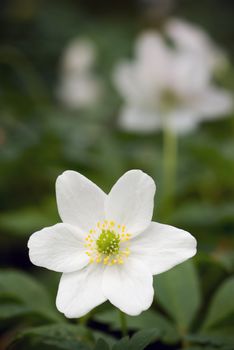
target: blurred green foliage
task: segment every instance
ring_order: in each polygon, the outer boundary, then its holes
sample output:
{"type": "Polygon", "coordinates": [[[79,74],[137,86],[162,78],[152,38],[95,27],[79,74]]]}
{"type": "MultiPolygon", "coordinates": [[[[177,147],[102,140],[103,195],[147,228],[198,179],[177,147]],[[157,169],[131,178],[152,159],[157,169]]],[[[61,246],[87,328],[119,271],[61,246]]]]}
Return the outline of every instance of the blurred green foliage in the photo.
{"type": "MultiPolygon", "coordinates": [[[[162,1],[156,1],[153,9],[153,1],[127,1],[113,2],[102,1],[98,4],[94,1],[61,1],[11,0],[1,2],[0,29],[1,36],[0,55],[0,191],[1,195],[0,208],[0,257],[2,268],[0,272],[0,349],[70,349],[143,349],[152,341],[161,349],[234,349],[234,282],[233,278],[234,264],[233,242],[234,238],[234,115],[211,123],[203,123],[196,132],[179,140],[179,154],[174,205],[166,214],[162,215],[163,196],[162,149],[162,135],[158,133],[148,136],[124,133],[117,128],[117,119],[121,101],[111,82],[111,76],[114,65],[120,58],[132,55],[135,36],[146,27],[158,27],[172,13],[201,24],[228,53],[232,63],[234,56],[234,45],[233,41],[234,25],[232,15],[234,8],[232,1],[167,1],[170,5],[162,7],[162,1]],[[126,317],[131,334],[138,331],[133,337],[120,339],[120,326],[117,313],[107,304],[95,309],[85,325],[77,325],[61,316],[56,309],[54,301],[59,275],[35,268],[29,262],[26,245],[31,232],[58,222],[54,191],[55,178],[64,170],[73,169],[81,172],[107,191],[123,172],[132,168],[141,168],[155,179],[158,188],[154,218],[188,230],[197,238],[199,254],[193,261],[185,263],[155,278],[155,301],[153,307],[138,317],[126,317]],[[60,57],[69,40],[76,36],[91,39],[97,49],[98,55],[95,69],[105,82],[105,93],[100,103],[85,110],[70,111],[56,100],[55,91],[58,81],[60,57]]],[[[226,87],[234,90],[234,69],[231,64],[222,82],[226,87]]]]}

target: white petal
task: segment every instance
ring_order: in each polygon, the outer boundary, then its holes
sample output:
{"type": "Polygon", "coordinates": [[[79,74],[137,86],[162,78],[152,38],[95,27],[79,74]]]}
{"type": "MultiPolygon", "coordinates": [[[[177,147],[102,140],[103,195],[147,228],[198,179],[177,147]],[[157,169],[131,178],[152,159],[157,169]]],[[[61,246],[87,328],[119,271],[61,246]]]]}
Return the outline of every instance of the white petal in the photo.
{"type": "Polygon", "coordinates": [[[116,224],[125,225],[128,232],[134,235],[144,230],[150,224],[153,212],[154,200],[154,196],[156,188],[155,184],[152,178],[140,170],[132,170],[125,173],[116,183],[112,188],[107,198],[106,205],[106,217],[108,220],[112,220],[116,222],[116,224]]]}
{"type": "Polygon", "coordinates": [[[179,47],[184,50],[188,51],[188,50],[196,52],[201,52],[208,49],[209,47],[210,40],[205,31],[204,31],[199,27],[183,20],[173,18],[166,22],[165,30],[167,34],[175,43],[179,47]]]}
{"type": "MultiPolygon", "coordinates": [[[[134,105],[146,105],[146,106],[150,103],[154,103],[156,106],[160,93],[161,89],[165,87],[165,83],[167,82],[169,72],[168,69],[169,63],[165,63],[166,59],[163,53],[159,58],[159,53],[156,51],[154,56],[150,55],[147,60],[147,58],[143,56],[131,62],[124,62],[117,65],[114,71],[113,79],[116,86],[119,92],[127,103],[134,105]],[[154,57],[157,56],[157,59],[154,57]]],[[[169,61],[169,54],[168,59],[169,61]]]]}
{"type": "Polygon", "coordinates": [[[59,272],[70,272],[78,270],[87,265],[89,260],[87,255],[85,253],[84,243],[85,243],[83,235],[77,228],[67,224],[60,223],[53,226],[45,228],[32,234],[28,242],[30,260],[31,260],[33,264],[40,266],[59,272]]]}
{"type": "Polygon", "coordinates": [[[168,124],[171,130],[176,133],[181,134],[185,134],[189,133],[197,128],[201,119],[198,112],[191,107],[189,108],[178,108],[176,109],[168,115],[168,124]]]}
{"type": "Polygon", "coordinates": [[[57,204],[60,216],[63,222],[76,226],[85,231],[92,229],[98,220],[103,220],[104,214],[104,204],[106,196],[104,192],[88,179],[82,175],[74,171],[66,171],[57,178],[56,185],[57,204]]]}
{"type": "Polygon", "coordinates": [[[113,80],[119,92],[125,100],[134,102],[140,100],[138,99],[142,99],[142,95],[141,86],[139,83],[136,70],[135,65],[128,62],[123,62],[119,64],[115,67],[115,68],[113,76],[113,80]]]}
{"type": "MultiPolygon", "coordinates": [[[[152,89],[156,90],[164,87],[167,81],[169,73],[168,67],[170,67],[171,61],[171,51],[168,47],[163,40],[162,36],[158,35],[157,33],[152,31],[148,31],[143,33],[138,39],[136,45],[136,57],[137,59],[136,64],[138,68],[139,81],[143,87],[143,91],[149,87],[152,89]]],[[[155,91],[150,91],[148,88],[148,94],[151,94],[155,91]]]]}
{"type": "Polygon", "coordinates": [[[102,288],[103,271],[103,267],[95,264],[93,265],[89,265],[83,269],[79,271],[67,274],[63,274],[60,281],[56,302],[56,305],[59,311],[63,313],[68,318],[75,318],[82,317],[95,307],[103,303],[106,299],[103,293],[102,288]]]}
{"type": "Polygon", "coordinates": [[[132,316],[139,315],[143,311],[148,309],[152,304],[154,292],[152,285],[152,275],[143,263],[135,259],[130,258],[122,265],[115,265],[106,267],[103,278],[103,289],[106,296],[111,303],[125,313],[132,316]]]}
{"type": "Polygon", "coordinates": [[[66,105],[70,108],[75,109],[81,107],[85,107],[89,106],[93,104],[98,100],[101,95],[101,86],[96,78],[88,75],[70,73],[70,74],[64,77],[61,81],[57,94],[58,98],[66,105]]]}
{"type": "Polygon", "coordinates": [[[173,226],[152,222],[147,230],[131,240],[131,254],[134,258],[141,259],[149,268],[152,274],[159,274],[190,258],[196,254],[196,240],[191,234],[183,230],[173,227],[173,226]]]}
{"type": "Polygon", "coordinates": [[[207,85],[210,78],[210,73],[209,68],[203,61],[201,57],[195,57],[192,53],[188,52],[177,53],[177,51],[174,55],[174,59],[171,68],[171,73],[169,85],[169,88],[176,92],[180,96],[184,99],[188,98],[197,94],[204,90],[207,85]],[[193,73],[196,72],[196,74],[193,73]]]}
{"type": "Polygon", "coordinates": [[[203,59],[204,64],[208,64],[209,68],[213,71],[215,69],[224,67],[227,63],[227,58],[225,53],[219,48],[215,45],[205,31],[201,28],[195,25],[180,19],[173,18],[168,21],[167,22],[165,27],[166,33],[174,42],[179,49],[187,52],[190,51],[194,55],[203,59]]]}
{"type": "Polygon", "coordinates": [[[126,106],[121,112],[119,122],[120,126],[124,129],[128,131],[133,131],[143,133],[151,133],[155,131],[156,130],[160,129],[161,125],[161,119],[160,115],[156,112],[150,111],[145,108],[145,109],[138,106],[126,106]]]}
{"type": "Polygon", "coordinates": [[[204,91],[203,93],[198,99],[194,101],[194,109],[198,111],[203,117],[207,117],[204,119],[216,119],[216,118],[226,114],[226,115],[232,111],[234,107],[233,99],[233,95],[227,91],[223,89],[219,88],[211,87],[204,91]]]}
{"type": "Polygon", "coordinates": [[[95,48],[92,43],[91,41],[84,39],[73,39],[65,50],[64,54],[62,58],[62,68],[65,73],[71,72],[74,73],[87,73],[94,63],[96,58],[95,48]]]}
{"type": "Polygon", "coordinates": [[[155,64],[160,57],[160,61],[165,58],[167,51],[167,47],[164,42],[162,36],[158,34],[154,31],[145,31],[139,36],[137,40],[135,49],[137,58],[144,61],[148,60],[148,62],[151,62],[155,64]]]}

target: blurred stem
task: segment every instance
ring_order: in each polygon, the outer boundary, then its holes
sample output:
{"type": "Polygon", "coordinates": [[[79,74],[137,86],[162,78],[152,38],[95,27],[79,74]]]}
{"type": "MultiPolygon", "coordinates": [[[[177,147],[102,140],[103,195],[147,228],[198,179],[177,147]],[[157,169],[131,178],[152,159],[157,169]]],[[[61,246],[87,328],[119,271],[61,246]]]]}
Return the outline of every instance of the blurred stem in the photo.
{"type": "Polygon", "coordinates": [[[164,188],[163,196],[164,200],[163,211],[163,216],[166,217],[173,207],[173,203],[175,194],[176,183],[177,163],[177,135],[172,131],[170,127],[166,124],[164,127],[163,140],[163,190],[164,188]]]}
{"type": "Polygon", "coordinates": [[[182,349],[186,349],[189,348],[190,344],[189,341],[183,338],[182,339],[182,349]]]}
{"type": "Polygon", "coordinates": [[[121,311],[119,311],[120,323],[122,334],[122,336],[126,336],[128,332],[127,331],[127,322],[125,313],[124,313],[121,311]]]}
{"type": "Polygon", "coordinates": [[[86,326],[91,316],[91,312],[88,313],[84,316],[79,319],[79,324],[83,326],[86,326]]]}

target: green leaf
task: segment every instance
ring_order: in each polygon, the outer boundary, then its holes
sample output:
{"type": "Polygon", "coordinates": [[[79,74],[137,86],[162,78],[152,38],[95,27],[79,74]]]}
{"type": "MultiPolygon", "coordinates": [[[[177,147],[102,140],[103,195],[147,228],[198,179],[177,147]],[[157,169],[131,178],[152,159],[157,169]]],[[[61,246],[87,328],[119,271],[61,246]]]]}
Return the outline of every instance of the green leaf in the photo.
{"type": "Polygon", "coordinates": [[[200,288],[197,273],[195,268],[191,261],[188,261],[179,265],[167,272],[159,275],[154,279],[155,297],[156,302],[158,302],[176,322],[177,326],[181,333],[188,329],[200,306],[201,301],[200,288]]]}
{"type": "MultiPolygon", "coordinates": [[[[208,233],[211,229],[216,232],[223,228],[224,224],[229,225],[233,227],[233,218],[234,202],[228,202],[222,203],[217,206],[205,202],[201,204],[201,201],[189,201],[182,204],[176,208],[171,214],[169,218],[170,224],[177,226],[182,226],[186,228],[197,228],[197,230],[208,230],[208,233]]],[[[203,237],[203,242],[207,239],[215,238],[209,235],[208,237],[203,237]]]]}
{"type": "Polygon", "coordinates": [[[110,349],[108,344],[102,339],[98,339],[97,343],[95,345],[94,350],[108,350],[110,349]]]}
{"type": "Polygon", "coordinates": [[[222,252],[222,251],[217,254],[216,253],[216,258],[225,268],[229,273],[233,273],[234,271],[234,253],[233,251],[222,252]]]}
{"type": "Polygon", "coordinates": [[[205,299],[210,299],[210,295],[212,295],[214,291],[226,275],[226,271],[225,268],[220,261],[217,261],[217,257],[211,256],[210,256],[206,254],[199,253],[199,255],[196,260],[197,260],[198,265],[199,275],[201,286],[203,297],[205,299]]]}
{"type": "Polygon", "coordinates": [[[0,303],[0,320],[2,321],[13,318],[16,319],[16,318],[21,316],[26,315],[32,310],[24,305],[20,305],[17,303],[9,303],[9,302],[2,305],[0,303]]]}
{"type": "Polygon", "coordinates": [[[107,334],[100,331],[94,331],[92,332],[93,338],[96,340],[94,341],[98,341],[100,339],[104,340],[109,346],[110,347],[112,347],[116,342],[116,338],[112,337],[112,336],[107,334]]]}
{"type": "Polygon", "coordinates": [[[136,332],[129,340],[129,336],[124,337],[113,346],[112,350],[142,350],[146,348],[151,342],[159,338],[160,333],[157,328],[156,330],[155,328],[151,328],[149,329],[143,330],[136,332]]]}
{"type": "Polygon", "coordinates": [[[40,283],[30,276],[22,272],[14,270],[0,270],[0,303],[1,317],[6,319],[14,317],[31,313],[36,313],[41,316],[48,321],[58,322],[63,319],[61,315],[56,310],[54,302],[50,299],[46,290],[40,283]]]}
{"type": "Polygon", "coordinates": [[[159,337],[159,331],[156,329],[154,329],[150,328],[152,329],[143,330],[138,332],[134,334],[130,340],[129,345],[129,350],[142,350],[146,348],[152,341],[158,339],[159,337]]]}
{"type": "Polygon", "coordinates": [[[56,325],[44,326],[32,328],[25,331],[18,335],[8,348],[8,350],[24,350],[26,349],[35,350],[86,350],[90,349],[89,345],[93,345],[94,341],[93,337],[89,330],[75,325],[70,325],[61,323],[56,325]]]}
{"type": "Polygon", "coordinates": [[[115,344],[114,345],[112,349],[113,350],[129,350],[129,336],[126,336],[124,337],[115,344]]]}
{"type": "Polygon", "coordinates": [[[3,212],[0,216],[0,226],[3,230],[15,235],[20,236],[28,236],[35,231],[43,227],[50,226],[58,221],[58,215],[56,211],[56,207],[55,202],[53,198],[48,198],[38,207],[31,207],[19,209],[16,211],[3,212]]]}
{"type": "MultiPolygon", "coordinates": [[[[177,343],[179,339],[178,333],[173,324],[162,315],[155,311],[151,309],[144,312],[140,315],[136,317],[126,315],[126,319],[128,327],[128,329],[135,330],[139,330],[148,329],[153,327],[158,329],[160,332],[160,338],[163,342],[168,343],[177,343]]],[[[109,324],[112,330],[120,330],[120,323],[118,317],[116,317],[116,310],[108,310],[103,312],[97,313],[94,317],[95,320],[99,322],[109,324]]]]}
{"type": "Polygon", "coordinates": [[[234,314],[234,305],[233,301],[234,291],[234,277],[231,277],[222,284],[215,294],[211,302],[210,308],[209,309],[208,314],[203,325],[202,329],[208,329],[217,326],[218,323],[225,319],[234,314]]]}
{"type": "Polygon", "coordinates": [[[202,333],[194,334],[193,334],[186,336],[186,340],[190,343],[202,345],[207,345],[220,348],[233,346],[229,350],[233,350],[234,338],[233,328],[231,329],[227,329],[227,328],[222,331],[223,330],[211,331],[202,333]]]}

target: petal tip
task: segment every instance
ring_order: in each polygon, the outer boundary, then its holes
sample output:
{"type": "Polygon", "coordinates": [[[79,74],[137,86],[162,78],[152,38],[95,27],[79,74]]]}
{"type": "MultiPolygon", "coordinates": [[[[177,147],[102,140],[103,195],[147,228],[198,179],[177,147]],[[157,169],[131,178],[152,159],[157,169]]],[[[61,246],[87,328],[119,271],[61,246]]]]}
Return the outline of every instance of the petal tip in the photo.
{"type": "Polygon", "coordinates": [[[57,178],[56,181],[56,185],[65,177],[74,173],[78,173],[76,171],[72,170],[67,170],[63,171],[57,178]]]}

